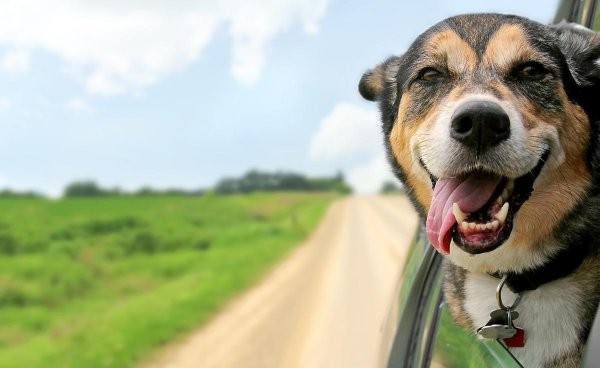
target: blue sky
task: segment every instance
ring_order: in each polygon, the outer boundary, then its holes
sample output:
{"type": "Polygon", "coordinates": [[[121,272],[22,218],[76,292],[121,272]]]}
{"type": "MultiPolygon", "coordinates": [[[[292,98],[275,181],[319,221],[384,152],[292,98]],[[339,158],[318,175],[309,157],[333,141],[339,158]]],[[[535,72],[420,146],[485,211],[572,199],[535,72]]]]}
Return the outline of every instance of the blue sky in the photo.
{"type": "Polygon", "coordinates": [[[523,15],[542,22],[551,21],[557,1],[396,1],[286,0],[272,1],[250,0],[202,1],[64,1],[4,0],[0,2],[0,187],[31,189],[56,196],[69,181],[91,178],[103,185],[134,189],[142,186],[195,188],[212,186],[220,177],[241,174],[251,168],[300,171],[311,175],[332,175],[340,169],[359,192],[377,191],[382,181],[391,177],[384,161],[376,107],[360,99],[356,86],[362,73],[389,55],[402,52],[419,33],[445,17],[466,12],[495,11],[523,15]]]}

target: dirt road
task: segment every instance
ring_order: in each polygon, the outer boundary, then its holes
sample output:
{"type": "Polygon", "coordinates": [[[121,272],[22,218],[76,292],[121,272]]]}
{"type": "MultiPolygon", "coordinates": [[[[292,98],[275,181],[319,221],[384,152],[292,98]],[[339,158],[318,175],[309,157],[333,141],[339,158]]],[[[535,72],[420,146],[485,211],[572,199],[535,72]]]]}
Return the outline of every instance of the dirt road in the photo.
{"type": "Polygon", "coordinates": [[[394,325],[385,320],[389,315],[403,261],[417,222],[416,216],[406,198],[369,196],[348,198],[334,203],[313,235],[254,288],[233,301],[212,321],[185,339],[166,348],[143,366],[154,368],[222,368],[337,367],[350,368],[380,367],[390,341],[392,332],[384,327],[394,325]]]}

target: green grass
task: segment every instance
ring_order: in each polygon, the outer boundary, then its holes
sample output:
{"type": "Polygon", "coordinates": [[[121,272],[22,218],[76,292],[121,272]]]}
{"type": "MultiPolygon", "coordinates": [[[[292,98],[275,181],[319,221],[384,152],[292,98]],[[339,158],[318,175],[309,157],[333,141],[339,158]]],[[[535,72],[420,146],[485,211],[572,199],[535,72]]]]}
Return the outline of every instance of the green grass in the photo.
{"type": "Polygon", "coordinates": [[[312,230],[335,195],[294,193],[221,196],[209,195],[197,198],[172,197],[77,199],[54,201],[38,199],[0,199],[0,367],[131,367],[156,347],[199,325],[213,314],[231,297],[253,283],[312,230]]]}

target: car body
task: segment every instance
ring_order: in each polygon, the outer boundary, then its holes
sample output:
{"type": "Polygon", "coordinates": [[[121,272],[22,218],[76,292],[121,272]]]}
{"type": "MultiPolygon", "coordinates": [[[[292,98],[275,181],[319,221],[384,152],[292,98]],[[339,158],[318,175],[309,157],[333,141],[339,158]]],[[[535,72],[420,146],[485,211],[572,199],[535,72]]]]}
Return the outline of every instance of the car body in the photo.
{"type": "MultiPolygon", "coordinates": [[[[397,313],[388,319],[395,322],[395,336],[389,351],[388,368],[405,367],[443,367],[447,368],[460,367],[523,367],[500,342],[493,340],[480,341],[473,333],[465,331],[454,323],[444,302],[441,290],[442,279],[441,262],[442,256],[429,244],[424,229],[419,228],[409,251],[397,297],[393,310],[397,313]]],[[[563,20],[575,22],[600,32],[600,0],[572,0],[560,2],[554,21],[558,23],[563,20]]],[[[600,318],[598,314],[591,332],[583,362],[583,367],[591,367],[600,360],[600,318]]]]}

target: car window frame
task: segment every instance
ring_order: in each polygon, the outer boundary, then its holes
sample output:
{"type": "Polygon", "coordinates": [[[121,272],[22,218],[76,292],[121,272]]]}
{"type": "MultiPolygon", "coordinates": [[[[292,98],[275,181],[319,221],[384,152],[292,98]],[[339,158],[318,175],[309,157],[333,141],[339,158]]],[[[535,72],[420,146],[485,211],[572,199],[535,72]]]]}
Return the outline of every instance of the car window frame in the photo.
{"type": "Polygon", "coordinates": [[[600,25],[599,14],[600,9],[599,0],[561,0],[559,4],[553,23],[556,24],[564,21],[577,23],[599,32],[600,25]]]}
{"type": "MultiPolygon", "coordinates": [[[[418,352],[422,351],[423,337],[423,329],[425,321],[427,307],[430,302],[432,293],[436,291],[440,293],[440,282],[442,257],[432,247],[428,247],[425,251],[425,253],[413,282],[410,286],[410,290],[400,316],[399,322],[388,361],[387,368],[406,367],[417,367],[422,357],[418,352]]],[[[422,244],[418,239],[419,237],[424,238],[424,230],[420,226],[416,236],[417,240],[413,242],[413,247],[418,247],[422,244]]],[[[431,348],[428,344],[424,346],[428,352],[431,348]]]]}

